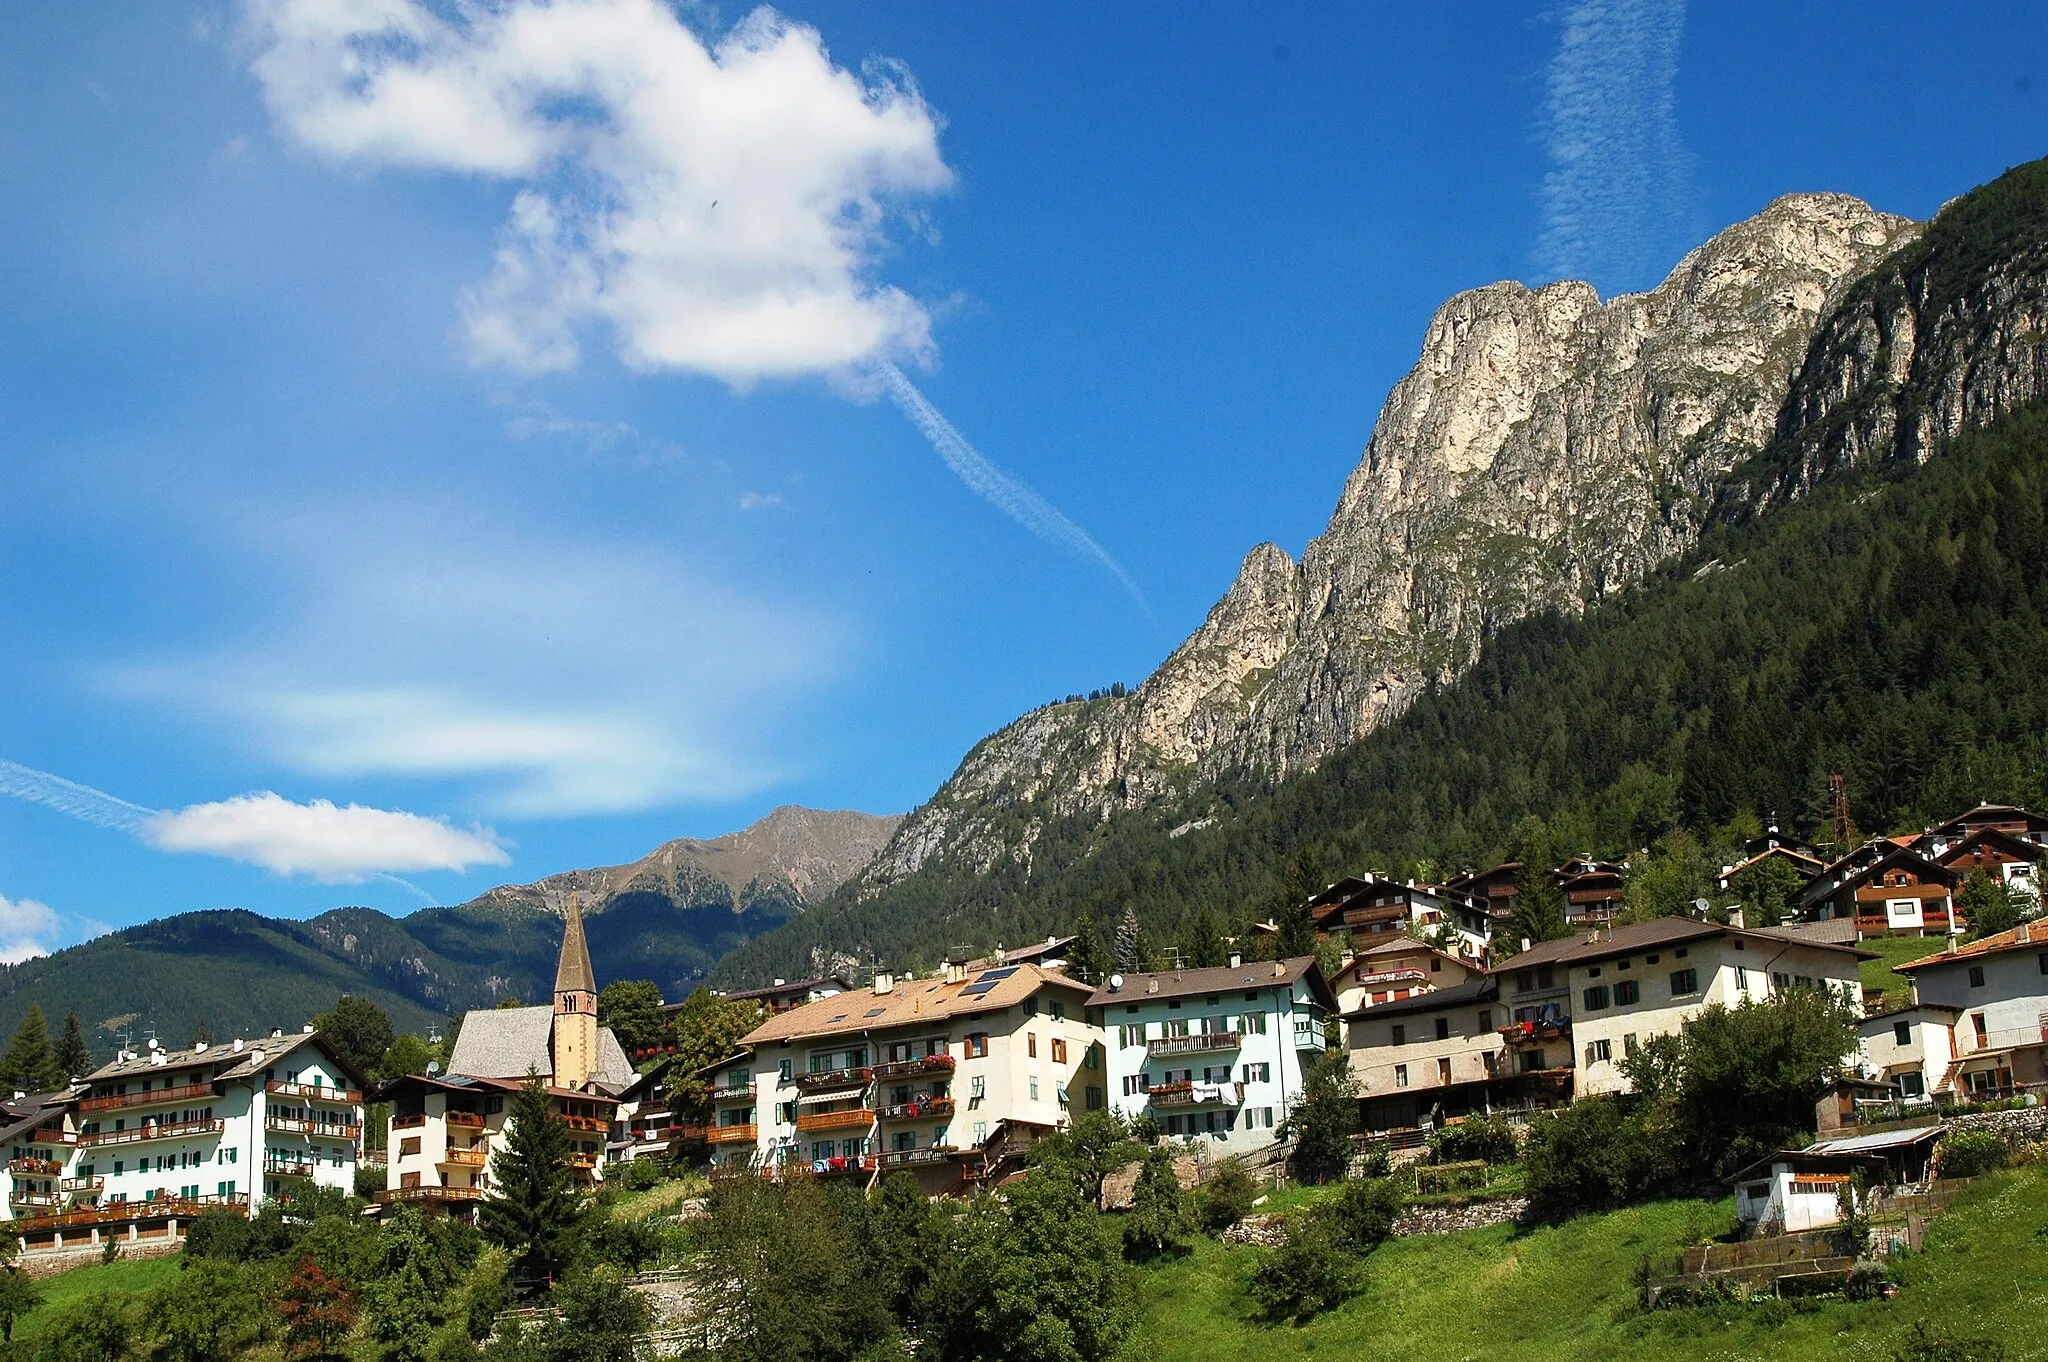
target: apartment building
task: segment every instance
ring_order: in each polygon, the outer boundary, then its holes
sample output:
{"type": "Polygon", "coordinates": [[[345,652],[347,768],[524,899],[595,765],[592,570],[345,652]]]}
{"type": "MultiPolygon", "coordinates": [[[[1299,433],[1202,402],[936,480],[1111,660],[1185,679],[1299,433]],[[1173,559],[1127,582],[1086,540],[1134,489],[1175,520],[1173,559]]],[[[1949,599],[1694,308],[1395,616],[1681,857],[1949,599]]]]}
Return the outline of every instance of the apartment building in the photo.
{"type": "Polygon", "coordinates": [[[1485,974],[1449,986],[1359,1008],[1343,1015],[1345,1042],[1353,1078],[1359,1089],[1362,1128],[1371,1131],[1413,1128],[1432,1118],[1457,1116],[1490,1108],[1493,1089],[1502,1076],[1506,1044],[1500,1028],[1499,980],[1485,974]]]}
{"type": "Polygon", "coordinates": [[[1414,931],[1441,932],[1460,954],[1475,959],[1483,957],[1491,936],[1492,920],[1483,901],[1467,893],[1371,873],[1361,876],[1349,876],[1330,885],[1309,900],[1310,913],[1318,934],[1345,940],[1360,948],[1382,937],[1414,931]]]}
{"type": "Polygon", "coordinates": [[[1948,1077],[1956,1054],[1956,1025],[1962,1009],[1952,1006],[1914,1003],[1868,1015],[1859,1022],[1861,1071],[1890,1085],[1899,1098],[1909,1101],[1931,1099],[1936,1088],[1948,1077]]]}
{"type": "Polygon", "coordinates": [[[1485,973],[1480,964],[1440,950],[1407,936],[1394,936],[1362,946],[1329,982],[1339,1014],[1348,1014],[1369,1006],[1404,1000],[1416,994],[1458,986],[1485,973]]]}
{"type": "Polygon", "coordinates": [[[2048,923],[2023,923],[2014,929],[1963,945],[1951,939],[1948,950],[1896,967],[1914,980],[1917,1001],[1922,1008],[1945,1007],[1957,1010],[1953,1034],[1954,1058],[1937,1080],[1929,1069],[1928,1088],[1938,1098],[1987,1098],[2007,1096],[2048,1083],[2048,923]]]}
{"type": "Polygon", "coordinates": [[[770,1017],[741,1039],[739,1053],[707,1070],[715,1119],[706,1134],[714,1164],[745,1164],[785,1173],[871,1178],[898,1169],[912,1171],[929,1193],[956,1191],[983,1176],[990,1148],[1064,1125],[1075,1112],[1105,1107],[1107,1090],[1100,1029],[1088,1019],[1088,986],[1033,963],[982,967],[954,964],[933,978],[878,972],[869,988],[822,998],[770,1017]]]}
{"type": "Polygon", "coordinates": [[[1240,1154],[1269,1144],[1301,1087],[1305,1065],[1325,1049],[1325,1018],[1335,1013],[1336,1000],[1311,955],[1278,961],[1246,962],[1239,959],[1226,966],[1113,976],[1087,1000],[1103,1028],[1112,1104],[1130,1119],[1149,1117],[1169,1136],[1211,1141],[1222,1154],[1240,1154]]]}
{"type": "Polygon", "coordinates": [[[1512,1072],[1533,1075],[1572,1070],[1575,1096],[1628,1091],[1619,1062],[1647,1037],[1675,1032],[1711,1004],[1734,1006],[1798,987],[1825,987],[1861,1007],[1860,961],[1871,954],[1848,944],[1826,941],[1783,929],[1748,929],[1678,916],[1540,943],[1494,969],[1506,1018],[1506,1062],[1512,1072]]]}
{"type": "Polygon", "coordinates": [[[26,1094],[0,1102],[0,1148],[6,1149],[6,1196],[8,1217],[18,1219],[51,1215],[84,1189],[71,1168],[78,1135],[71,1116],[79,1093],[84,1090],[81,1085],[42,1094],[26,1094]]]}

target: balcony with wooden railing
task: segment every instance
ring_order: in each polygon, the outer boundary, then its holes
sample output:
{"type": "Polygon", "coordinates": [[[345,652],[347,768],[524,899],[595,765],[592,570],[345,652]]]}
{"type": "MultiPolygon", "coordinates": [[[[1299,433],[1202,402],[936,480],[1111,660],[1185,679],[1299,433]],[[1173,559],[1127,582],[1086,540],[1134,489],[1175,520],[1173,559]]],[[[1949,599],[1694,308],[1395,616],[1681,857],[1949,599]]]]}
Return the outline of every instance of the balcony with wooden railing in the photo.
{"type": "Polygon", "coordinates": [[[754,1085],[750,1082],[724,1085],[712,1088],[708,1095],[711,1102],[726,1101],[751,1100],[755,1094],[754,1085]]]}
{"type": "Polygon", "coordinates": [[[263,1173],[268,1176],[313,1178],[317,1165],[309,1159],[298,1159],[270,1157],[263,1162],[263,1173]]]}
{"type": "Polygon", "coordinates": [[[594,1153],[574,1151],[564,1157],[564,1162],[574,1169],[588,1171],[596,1168],[601,1160],[601,1155],[594,1153]]]}
{"type": "Polygon", "coordinates": [[[750,1122],[746,1123],[712,1126],[708,1129],[706,1137],[709,1143],[716,1145],[750,1143],[756,1143],[758,1139],[758,1125],[750,1122]]]}
{"type": "Polygon", "coordinates": [[[361,1126],[354,1123],[335,1121],[316,1116],[311,1118],[295,1117],[273,1112],[265,1112],[264,1123],[266,1130],[282,1133],[290,1133],[322,1138],[357,1139],[361,1134],[361,1126]]]}
{"type": "Polygon", "coordinates": [[[372,1199],[377,1204],[416,1203],[447,1203],[480,1201],[485,1194],[484,1189],[475,1187],[420,1186],[416,1187],[387,1188],[374,1193],[372,1199]]]}
{"type": "Polygon", "coordinates": [[[60,1191],[66,1195],[81,1198],[95,1198],[104,1191],[104,1178],[97,1176],[63,1178],[59,1184],[60,1191]]]}
{"type": "Polygon", "coordinates": [[[1148,1055],[1154,1058],[1235,1050],[1242,1047],[1242,1033],[1234,1031],[1216,1032],[1161,1037],[1147,1042],[1148,1055]]]}
{"type": "Polygon", "coordinates": [[[164,1196],[133,1200],[118,1200],[96,1207],[82,1208],[18,1220],[14,1228],[17,1233],[24,1235],[47,1231],[170,1217],[190,1219],[208,1210],[223,1208],[241,1210],[246,1214],[249,1199],[246,1193],[194,1197],[164,1196]]]}
{"type": "Polygon", "coordinates": [[[909,1102],[880,1107],[877,1114],[882,1121],[915,1121],[949,1117],[955,1112],[955,1101],[951,1096],[915,1099],[909,1102]]]}
{"type": "Polygon", "coordinates": [[[875,1156],[878,1169],[889,1170],[948,1163],[958,1152],[954,1146],[934,1146],[922,1149],[898,1150],[887,1151],[875,1156]]]}
{"type": "Polygon", "coordinates": [[[9,1204],[13,1206],[36,1208],[54,1208],[62,1205],[65,1197],[57,1191],[42,1192],[18,1188],[11,1191],[8,1198],[9,1204]]]}
{"type": "MultiPolygon", "coordinates": [[[[392,1130],[405,1130],[422,1128],[425,1124],[427,1119],[424,1113],[410,1113],[391,1116],[389,1123],[392,1130]]],[[[450,1113],[451,1119],[454,1113],[450,1113]]]]}
{"type": "Polygon", "coordinates": [[[101,1131],[81,1136],[79,1144],[94,1147],[135,1143],[165,1139],[201,1137],[219,1133],[224,1127],[224,1122],[217,1118],[190,1121],[151,1123],[130,1129],[111,1131],[101,1131]]]}
{"type": "Polygon", "coordinates": [[[1238,1082],[1208,1083],[1197,1084],[1191,1081],[1180,1081],[1152,1086],[1146,1089],[1148,1100],[1151,1105],[1162,1107],[1192,1106],[1211,1103],[1239,1104],[1243,1099],[1243,1084],[1238,1082]]]}
{"type": "Polygon", "coordinates": [[[362,1102],[363,1094],[357,1090],[292,1082],[272,1081],[265,1084],[266,1093],[273,1096],[334,1102],[354,1105],[362,1102]]]}
{"type": "Polygon", "coordinates": [[[66,1146],[76,1145],[80,1139],[78,1133],[58,1127],[38,1127],[23,1139],[23,1143],[30,1145],[40,1145],[44,1144],[66,1146]]]}
{"type": "Polygon", "coordinates": [[[470,1147],[451,1147],[445,1150],[441,1158],[436,1162],[442,1166],[473,1168],[484,1168],[488,1162],[488,1148],[484,1144],[470,1147]]]}
{"type": "Polygon", "coordinates": [[[485,1127],[486,1118],[479,1113],[450,1109],[444,1113],[444,1122],[449,1125],[481,1130],[485,1127]]]}
{"type": "Polygon", "coordinates": [[[10,1159],[7,1164],[7,1170],[10,1174],[30,1176],[56,1176],[62,1174],[63,1166],[61,1161],[30,1157],[10,1159]]]}
{"type": "Polygon", "coordinates": [[[609,1134],[611,1129],[611,1122],[604,1118],[570,1114],[565,1114],[560,1118],[569,1129],[586,1133],[609,1134]]]}
{"type": "Polygon", "coordinates": [[[145,1091],[86,1098],[79,1103],[79,1112],[85,1114],[188,1101],[205,1101],[217,1095],[212,1083],[197,1083],[145,1091]]]}
{"type": "Polygon", "coordinates": [[[873,1078],[874,1072],[872,1066],[857,1066],[828,1070],[800,1073],[794,1074],[793,1082],[801,1089],[856,1086],[865,1084],[873,1078]]]}
{"type": "Polygon", "coordinates": [[[815,1132],[846,1129],[865,1129],[872,1125],[876,1116],[875,1108],[858,1107],[849,1109],[800,1112],[796,1119],[797,1130],[804,1132],[815,1132]]]}
{"type": "Polygon", "coordinates": [[[957,1067],[954,1056],[941,1054],[907,1060],[886,1062],[873,1068],[872,1073],[877,1080],[888,1080],[937,1074],[952,1074],[957,1067]]]}

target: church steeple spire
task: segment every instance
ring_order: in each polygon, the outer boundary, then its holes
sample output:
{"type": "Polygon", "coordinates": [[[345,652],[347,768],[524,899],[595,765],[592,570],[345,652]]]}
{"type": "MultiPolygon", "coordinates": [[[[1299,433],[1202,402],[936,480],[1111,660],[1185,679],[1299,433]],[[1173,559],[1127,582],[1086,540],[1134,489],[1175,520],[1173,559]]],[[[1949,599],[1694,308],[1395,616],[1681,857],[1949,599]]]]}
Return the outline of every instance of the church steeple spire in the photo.
{"type": "Polygon", "coordinates": [[[584,1088],[598,1067],[597,992],[578,897],[571,895],[555,985],[552,1058],[554,1085],[566,1088],[584,1088]]]}

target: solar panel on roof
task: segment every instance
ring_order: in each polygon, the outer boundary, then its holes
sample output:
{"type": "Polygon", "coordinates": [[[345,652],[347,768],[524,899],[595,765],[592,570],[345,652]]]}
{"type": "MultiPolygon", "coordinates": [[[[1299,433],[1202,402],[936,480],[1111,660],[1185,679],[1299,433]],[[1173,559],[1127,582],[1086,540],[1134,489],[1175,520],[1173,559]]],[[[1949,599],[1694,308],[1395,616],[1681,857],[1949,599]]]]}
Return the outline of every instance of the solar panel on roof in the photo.
{"type": "Polygon", "coordinates": [[[1011,966],[988,971],[977,976],[976,983],[987,983],[1007,978],[1019,972],[1019,966],[1011,966]]]}
{"type": "Polygon", "coordinates": [[[992,982],[983,981],[965,987],[962,991],[961,996],[973,996],[985,994],[993,990],[996,984],[992,982]]]}
{"type": "Polygon", "coordinates": [[[877,1007],[868,1010],[863,1016],[870,1018],[882,1015],[885,1010],[883,1007],[877,1007]]]}

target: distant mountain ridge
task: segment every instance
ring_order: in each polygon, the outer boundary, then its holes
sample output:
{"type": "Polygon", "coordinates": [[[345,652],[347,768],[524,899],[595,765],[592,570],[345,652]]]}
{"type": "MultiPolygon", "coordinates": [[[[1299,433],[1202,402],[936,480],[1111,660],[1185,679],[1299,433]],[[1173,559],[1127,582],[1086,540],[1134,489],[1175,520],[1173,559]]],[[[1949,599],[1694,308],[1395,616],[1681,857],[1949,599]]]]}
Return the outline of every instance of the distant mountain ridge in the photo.
{"type": "Polygon", "coordinates": [[[562,872],[529,884],[499,886],[461,905],[427,908],[398,919],[369,907],[339,907],[305,921],[271,918],[241,909],[183,913],[118,931],[79,946],[0,969],[0,1034],[9,1034],[32,1002],[54,1019],[76,1009],[98,1054],[111,1050],[119,1036],[153,1030],[167,1041],[186,1042],[203,1021],[217,1038],[303,1024],[345,991],[373,999],[404,1029],[427,1030],[455,1012],[510,997],[534,1001],[549,992],[569,895],[580,898],[599,981],[648,977],[672,997],[688,991],[723,954],[813,905],[859,870],[891,836],[902,817],[781,806],[745,829],[710,839],[674,839],[630,864],[562,872]]]}

